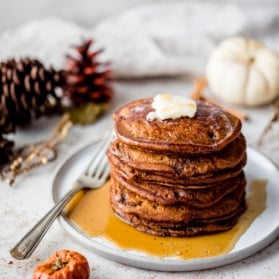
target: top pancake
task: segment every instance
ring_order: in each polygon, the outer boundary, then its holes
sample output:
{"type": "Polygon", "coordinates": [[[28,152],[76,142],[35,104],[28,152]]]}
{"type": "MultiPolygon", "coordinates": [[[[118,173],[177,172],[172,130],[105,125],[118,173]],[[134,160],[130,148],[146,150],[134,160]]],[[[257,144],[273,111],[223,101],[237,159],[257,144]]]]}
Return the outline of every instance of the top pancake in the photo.
{"type": "Polygon", "coordinates": [[[241,126],[241,121],[233,115],[210,103],[202,101],[197,101],[197,112],[193,118],[183,117],[172,119],[160,120],[156,119],[152,120],[147,120],[147,114],[153,110],[152,106],[153,98],[147,98],[135,101],[126,105],[119,109],[114,113],[115,129],[118,138],[123,142],[130,145],[151,150],[166,152],[175,152],[192,154],[201,153],[208,153],[220,150],[230,143],[240,134],[241,126]]]}

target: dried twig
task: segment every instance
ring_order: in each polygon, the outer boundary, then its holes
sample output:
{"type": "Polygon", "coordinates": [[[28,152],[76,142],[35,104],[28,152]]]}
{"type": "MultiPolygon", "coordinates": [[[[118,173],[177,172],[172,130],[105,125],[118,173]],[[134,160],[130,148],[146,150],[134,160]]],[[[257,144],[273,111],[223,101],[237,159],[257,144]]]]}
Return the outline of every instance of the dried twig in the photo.
{"type": "Polygon", "coordinates": [[[191,98],[194,100],[198,100],[202,98],[202,94],[204,89],[207,85],[207,81],[206,80],[202,78],[199,78],[195,80],[195,84],[193,92],[191,94],[191,98]]]}
{"type": "Polygon", "coordinates": [[[198,78],[200,79],[196,79],[194,89],[191,95],[191,98],[195,100],[201,99],[214,104],[229,112],[237,117],[242,120],[248,120],[248,115],[238,110],[234,109],[219,102],[210,98],[203,96],[203,91],[207,84],[206,80],[202,78],[198,78]]]}
{"type": "Polygon", "coordinates": [[[279,98],[277,98],[277,99],[274,103],[275,109],[269,120],[268,124],[267,124],[259,138],[257,145],[260,146],[263,144],[265,138],[268,133],[272,128],[274,122],[279,121],[279,98]]]}
{"type": "Polygon", "coordinates": [[[34,144],[24,146],[18,150],[15,154],[15,159],[7,166],[3,170],[1,174],[1,178],[5,180],[9,185],[13,184],[17,176],[24,173],[27,173],[34,168],[38,166],[46,164],[56,159],[57,155],[57,146],[66,139],[69,131],[72,126],[72,123],[69,118],[69,114],[65,114],[58,123],[53,132],[50,136],[46,141],[34,144]]]}

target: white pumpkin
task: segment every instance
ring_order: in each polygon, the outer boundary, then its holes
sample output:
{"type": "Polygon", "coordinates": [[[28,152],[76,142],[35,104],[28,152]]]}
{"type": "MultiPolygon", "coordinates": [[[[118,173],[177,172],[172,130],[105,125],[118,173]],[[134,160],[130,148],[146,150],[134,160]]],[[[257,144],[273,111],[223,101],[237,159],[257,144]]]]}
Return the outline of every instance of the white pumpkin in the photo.
{"type": "Polygon", "coordinates": [[[279,53],[266,47],[256,40],[248,39],[241,37],[234,37],[225,40],[215,49],[209,58],[206,68],[206,74],[209,87],[214,94],[226,102],[235,104],[255,106],[268,103],[275,99],[279,94],[279,53]]]}

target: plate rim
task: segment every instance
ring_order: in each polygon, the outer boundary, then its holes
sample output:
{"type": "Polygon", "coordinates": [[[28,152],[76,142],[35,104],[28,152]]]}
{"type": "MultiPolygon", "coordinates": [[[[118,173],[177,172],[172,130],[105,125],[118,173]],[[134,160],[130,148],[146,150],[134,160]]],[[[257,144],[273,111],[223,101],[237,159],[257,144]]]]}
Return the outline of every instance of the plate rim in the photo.
{"type": "MultiPolygon", "coordinates": [[[[108,240],[94,237],[94,238],[89,237],[75,224],[63,215],[58,216],[58,220],[62,227],[70,236],[76,240],[83,246],[90,250],[90,251],[110,260],[123,264],[134,267],[157,271],[195,271],[209,268],[218,267],[237,262],[252,255],[261,250],[274,241],[279,236],[279,221],[275,228],[266,236],[255,243],[241,249],[217,256],[205,258],[186,259],[172,258],[162,258],[144,254],[129,250],[124,250],[119,248],[108,240]],[[107,242],[111,247],[102,245],[102,242],[107,242]]],[[[58,200],[57,194],[55,192],[55,185],[60,173],[63,172],[67,165],[77,156],[81,156],[80,154],[86,150],[95,146],[99,140],[94,140],[94,141],[74,152],[63,161],[58,167],[53,178],[52,189],[52,199],[54,203],[58,200]]],[[[263,158],[278,172],[279,168],[271,159],[260,151],[250,146],[247,146],[247,153],[253,152],[255,154],[263,158]]]]}

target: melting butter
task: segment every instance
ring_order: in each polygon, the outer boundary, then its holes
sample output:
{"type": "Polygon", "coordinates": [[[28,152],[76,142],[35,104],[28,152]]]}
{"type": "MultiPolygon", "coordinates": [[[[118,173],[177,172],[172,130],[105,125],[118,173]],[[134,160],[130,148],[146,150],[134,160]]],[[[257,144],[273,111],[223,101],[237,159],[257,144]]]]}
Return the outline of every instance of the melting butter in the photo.
{"type": "Polygon", "coordinates": [[[195,101],[184,96],[176,96],[169,94],[162,94],[160,95],[156,95],[153,99],[152,108],[155,110],[151,112],[147,115],[147,119],[149,120],[160,119],[158,120],[172,119],[179,118],[185,116],[192,118],[196,114],[197,108],[197,104],[195,101]]]}
{"type": "Polygon", "coordinates": [[[87,234],[91,237],[103,237],[113,243],[121,249],[139,251],[153,256],[162,257],[177,257],[183,259],[188,259],[210,257],[225,254],[232,250],[238,240],[245,232],[256,218],[264,211],[266,204],[266,180],[253,180],[249,186],[249,191],[247,197],[247,210],[240,218],[237,224],[229,231],[222,233],[204,236],[194,237],[159,237],[140,232],[118,219],[113,213],[109,201],[109,182],[102,187],[96,190],[89,190],[74,198],[67,207],[68,217],[87,234]]]}

